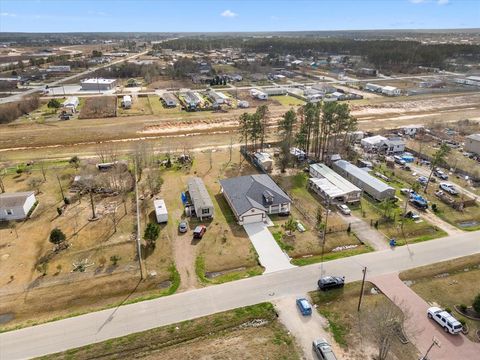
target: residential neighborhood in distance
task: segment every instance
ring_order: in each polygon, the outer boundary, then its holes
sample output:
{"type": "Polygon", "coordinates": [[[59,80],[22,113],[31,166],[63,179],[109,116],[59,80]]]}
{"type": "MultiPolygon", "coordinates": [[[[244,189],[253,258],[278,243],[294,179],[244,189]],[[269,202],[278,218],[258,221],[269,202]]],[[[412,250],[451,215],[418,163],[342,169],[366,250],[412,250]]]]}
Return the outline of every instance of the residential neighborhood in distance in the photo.
{"type": "Polygon", "coordinates": [[[197,359],[368,360],[480,360],[480,53],[479,4],[470,0],[326,1],[130,1],[33,1],[0,0],[0,359],[134,359],[157,360],[197,359]]]}

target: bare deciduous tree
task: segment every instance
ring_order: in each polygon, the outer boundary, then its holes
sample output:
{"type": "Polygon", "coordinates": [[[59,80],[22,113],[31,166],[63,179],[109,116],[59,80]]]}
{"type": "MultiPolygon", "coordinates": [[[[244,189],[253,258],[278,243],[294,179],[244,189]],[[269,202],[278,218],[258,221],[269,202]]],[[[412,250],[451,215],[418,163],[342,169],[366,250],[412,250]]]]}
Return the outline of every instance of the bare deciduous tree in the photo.
{"type": "Polygon", "coordinates": [[[375,303],[374,308],[367,311],[361,311],[359,321],[361,328],[362,336],[369,338],[377,345],[378,353],[377,360],[386,360],[390,352],[393,342],[398,334],[403,331],[405,321],[410,317],[410,313],[403,304],[398,307],[388,299],[381,299],[375,303]]]}

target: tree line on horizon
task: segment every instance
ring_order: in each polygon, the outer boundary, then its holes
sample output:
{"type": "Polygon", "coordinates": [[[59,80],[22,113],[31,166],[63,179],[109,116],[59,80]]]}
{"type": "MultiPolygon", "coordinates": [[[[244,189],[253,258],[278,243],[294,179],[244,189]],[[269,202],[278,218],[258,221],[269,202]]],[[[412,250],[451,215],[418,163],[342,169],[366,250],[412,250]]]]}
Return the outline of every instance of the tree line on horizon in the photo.
{"type": "Polygon", "coordinates": [[[426,44],[416,41],[386,40],[359,40],[336,38],[279,37],[257,38],[229,37],[218,37],[206,38],[184,37],[153,45],[155,50],[165,48],[184,51],[206,51],[227,48],[240,48],[245,52],[266,53],[272,56],[289,54],[304,57],[317,57],[338,54],[356,56],[361,56],[372,65],[381,70],[403,67],[423,66],[445,68],[447,59],[458,57],[476,59],[480,59],[480,46],[467,44],[426,44]]]}

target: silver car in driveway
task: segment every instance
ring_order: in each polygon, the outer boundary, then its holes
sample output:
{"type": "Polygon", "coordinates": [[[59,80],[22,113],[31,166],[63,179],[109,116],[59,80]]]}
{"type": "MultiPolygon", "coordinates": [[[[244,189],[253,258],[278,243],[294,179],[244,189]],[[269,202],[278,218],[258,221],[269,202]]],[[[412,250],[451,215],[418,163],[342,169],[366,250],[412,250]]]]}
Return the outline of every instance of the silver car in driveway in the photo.
{"type": "Polygon", "coordinates": [[[329,343],[324,339],[313,340],[313,349],[316,355],[319,360],[337,360],[337,359],[329,343]]]}

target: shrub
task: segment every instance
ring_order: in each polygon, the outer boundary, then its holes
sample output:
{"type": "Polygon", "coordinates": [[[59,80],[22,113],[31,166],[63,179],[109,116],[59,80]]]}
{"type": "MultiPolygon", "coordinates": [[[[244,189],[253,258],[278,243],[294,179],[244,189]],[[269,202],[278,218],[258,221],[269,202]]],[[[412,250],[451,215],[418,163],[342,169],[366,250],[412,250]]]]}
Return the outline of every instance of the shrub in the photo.
{"type": "Polygon", "coordinates": [[[122,258],[117,255],[114,255],[110,257],[110,261],[111,261],[113,266],[116,266],[119,260],[120,261],[121,259],[122,258]]]}
{"type": "Polygon", "coordinates": [[[479,314],[480,314],[480,292],[475,298],[472,304],[473,309],[479,314]]]}
{"type": "Polygon", "coordinates": [[[438,211],[437,204],[433,203],[431,206],[433,212],[437,212],[438,211]]]}
{"type": "Polygon", "coordinates": [[[451,314],[452,312],[451,308],[447,307],[446,306],[445,311],[451,314]]]}
{"type": "Polygon", "coordinates": [[[468,307],[464,304],[460,304],[459,306],[459,310],[464,313],[466,312],[467,308],[468,307]]]}
{"type": "Polygon", "coordinates": [[[159,226],[155,223],[148,223],[148,224],[145,230],[144,237],[144,238],[150,246],[154,246],[156,240],[157,240],[160,230],[159,226]]]}
{"type": "Polygon", "coordinates": [[[50,234],[49,241],[54,244],[57,245],[61,243],[66,240],[66,236],[65,235],[60,229],[56,228],[52,230],[50,234]]]}

